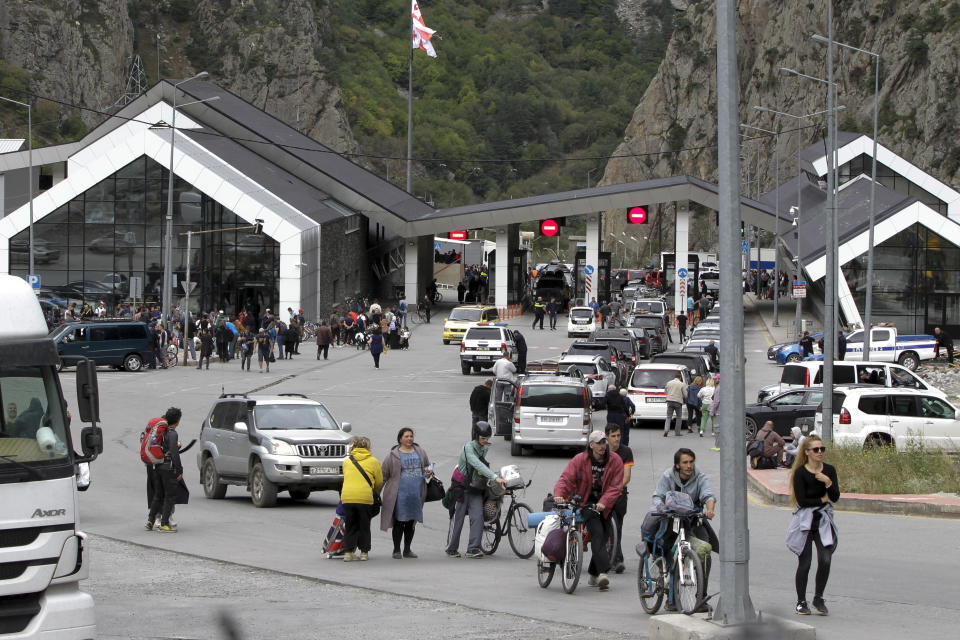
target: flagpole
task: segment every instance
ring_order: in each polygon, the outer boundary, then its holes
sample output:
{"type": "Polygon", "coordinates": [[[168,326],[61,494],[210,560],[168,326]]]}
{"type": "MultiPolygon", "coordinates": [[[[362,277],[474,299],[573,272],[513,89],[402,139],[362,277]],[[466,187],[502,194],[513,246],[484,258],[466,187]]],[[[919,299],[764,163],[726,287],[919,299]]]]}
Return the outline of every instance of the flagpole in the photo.
{"type": "Polygon", "coordinates": [[[407,150],[406,181],[406,191],[412,194],[412,140],[413,110],[413,47],[414,19],[411,2],[409,39],[410,37],[409,50],[408,79],[408,105],[407,150]]]}

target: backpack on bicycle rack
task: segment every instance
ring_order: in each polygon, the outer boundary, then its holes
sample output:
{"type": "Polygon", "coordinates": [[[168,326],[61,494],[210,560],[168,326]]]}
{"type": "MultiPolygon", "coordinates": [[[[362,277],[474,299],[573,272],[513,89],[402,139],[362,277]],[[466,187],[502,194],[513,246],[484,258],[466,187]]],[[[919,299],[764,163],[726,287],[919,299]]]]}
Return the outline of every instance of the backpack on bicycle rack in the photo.
{"type": "Polygon", "coordinates": [[[543,556],[542,549],[548,535],[552,531],[561,531],[561,522],[558,515],[552,513],[548,515],[537,525],[535,537],[534,552],[537,558],[543,561],[553,561],[543,556]]]}
{"type": "Polygon", "coordinates": [[[564,561],[565,557],[565,548],[566,536],[563,530],[558,528],[548,532],[541,547],[541,558],[545,561],[560,563],[564,561]]]}

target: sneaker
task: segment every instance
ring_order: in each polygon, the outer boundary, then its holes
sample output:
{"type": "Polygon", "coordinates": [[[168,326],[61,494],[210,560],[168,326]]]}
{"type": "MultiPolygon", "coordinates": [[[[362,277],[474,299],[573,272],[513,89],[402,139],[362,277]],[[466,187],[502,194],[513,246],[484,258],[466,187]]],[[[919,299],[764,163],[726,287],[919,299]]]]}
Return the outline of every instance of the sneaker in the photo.
{"type": "Polygon", "coordinates": [[[161,524],[157,529],[157,531],[164,532],[176,533],[178,530],[177,525],[173,523],[165,525],[161,524]]]}
{"type": "Polygon", "coordinates": [[[663,435],[663,437],[668,437],[669,435],[669,433],[668,432],[664,432],[663,435]]]}
{"type": "Polygon", "coordinates": [[[823,599],[819,597],[814,597],[812,604],[813,608],[817,611],[819,615],[826,616],[830,613],[823,599]]]}
{"type": "Polygon", "coordinates": [[[414,559],[418,558],[418,555],[416,554],[411,550],[406,550],[402,553],[403,558],[414,559]]]}
{"type": "Polygon", "coordinates": [[[392,558],[395,559],[401,559],[404,557],[403,556],[400,551],[394,551],[392,554],[392,558]]]}
{"type": "Polygon", "coordinates": [[[811,613],[806,601],[800,600],[797,604],[795,610],[798,615],[810,615],[811,613]]]}
{"type": "Polygon", "coordinates": [[[596,576],[590,575],[589,575],[587,583],[588,583],[588,586],[594,587],[598,585],[598,580],[596,576]]]}
{"type": "Polygon", "coordinates": [[[368,552],[361,552],[359,558],[360,561],[368,561],[369,559],[368,552]]]}
{"type": "Polygon", "coordinates": [[[477,550],[472,551],[468,551],[465,555],[466,558],[475,559],[480,559],[484,557],[484,552],[477,550]]]}
{"type": "Polygon", "coordinates": [[[606,591],[609,587],[609,579],[605,573],[601,573],[597,578],[597,585],[600,591],[606,591]]]}
{"type": "Polygon", "coordinates": [[[348,552],[344,554],[343,559],[344,562],[352,562],[356,560],[357,559],[354,553],[352,552],[348,552]]]}
{"type": "Polygon", "coordinates": [[[154,528],[154,521],[150,519],[148,519],[145,524],[144,528],[148,531],[152,531],[154,528]]]}
{"type": "Polygon", "coordinates": [[[445,552],[447,557],[454,558],[460,558],[461,554],[457,551],[452,551],[448,550],[445,552]]]}
{"type": "Polygon", "coordinates": [[[720,451],[720,448],[715,446],[716,447],[711,447],[711,450],[714,451],[720,451]]]}
{"type": "Polygon", "coordinates": [[[613,571],[617,574],[621,574],[625,572],[625,567],[624,563],[620,562],[619,562],[613,567],[613,571]]]}

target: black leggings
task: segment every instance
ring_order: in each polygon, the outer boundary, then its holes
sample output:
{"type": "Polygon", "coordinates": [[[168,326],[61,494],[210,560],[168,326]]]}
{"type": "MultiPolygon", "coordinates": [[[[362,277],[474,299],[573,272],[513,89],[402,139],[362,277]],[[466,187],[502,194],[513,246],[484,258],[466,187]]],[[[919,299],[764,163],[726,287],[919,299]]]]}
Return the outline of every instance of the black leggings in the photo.
{"type": "Polygon", "coordinates": [[[822,598],[829,575],[833,549],[833,545],[829,546],[824,546],[821,541],[817,522],[815,521],[808,536],[802,552],[799,556],[799,561],[795,579],[798,602],[805,600],[808,577],[812,562],[812,545],[816,542],[818,561],[818,565],[815,578],[815,598],[822,598]]]}
{"type": "Polygon", "coordinates": [[[394,520],[392,530],[392,536],[394,548],[394,552],[400,552],[401,537],[403,540],[403,551],[410,551],[412,539],[414,535],[416,520],[398,521],[394,520]]]}

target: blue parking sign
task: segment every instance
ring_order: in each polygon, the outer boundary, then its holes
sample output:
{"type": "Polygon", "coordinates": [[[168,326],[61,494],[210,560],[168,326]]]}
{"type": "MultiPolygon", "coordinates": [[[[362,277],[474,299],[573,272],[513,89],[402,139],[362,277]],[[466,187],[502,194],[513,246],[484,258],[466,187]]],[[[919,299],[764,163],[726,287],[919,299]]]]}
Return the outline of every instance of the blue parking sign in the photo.
{"type": "Polygon", "coordinates": [[[37,290],[41,288],[41,275],[37,274],[26,275],[26,281],[33,289],[37,290]]]}

